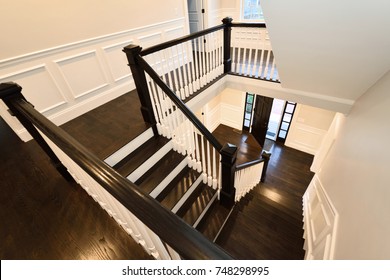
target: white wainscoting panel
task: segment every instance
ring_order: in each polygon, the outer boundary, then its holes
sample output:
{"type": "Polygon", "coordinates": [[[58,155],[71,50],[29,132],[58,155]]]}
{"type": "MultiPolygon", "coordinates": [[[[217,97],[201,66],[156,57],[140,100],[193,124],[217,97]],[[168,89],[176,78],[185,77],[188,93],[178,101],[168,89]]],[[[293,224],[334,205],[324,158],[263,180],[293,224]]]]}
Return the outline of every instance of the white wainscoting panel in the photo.
{"type": "Polygon", "coordinates": [[[292,147],[301,151],[315,155],[321,145],[323,139],[327,132],[327,131],[306,125],[301,123],[296,122],[291,126],[286,142],[286,146],[292,147]]]}
{"type": "Polygon", "coordinates": [[[211,132],[215,130],[221,123],[221,105],[219,104],[205,114],[206,116],[205,120],[206,124],[206,126],[211,132]]]}
{"type": "Polygon", "coordinates": [[[182,36],[185,32],[185,30],[184,25],[180,25],[182,26],[179,26],[165,30],[165,35],[164,37],[165,41],[176,39],[182,36]]]}
{"type": "Polygon", "coordinates": [[[134,42],[131,40],[122,42],[116,43],[102,48],[104,52],[110,72],[114,82],[120,82],[124,80],[130,79],[131,73],[126,56],[123,51],[124,46],[128,46],[134,42]]]}
{"type": "MultiPolygon", "coordinates": [[[[181,37],[187,33],[185,16],[167,21],[137,28],[118,32],[50,48],[5,59],[0,61],[0,83],[13,81],[21,85],[23,89],[22,93],[37,109],[56,124],[60,125],[125,93],[135,88],[127,62],[126,55],[121,51],[124,47],[132,43],[137,44],[144,48],[174,37],[181,37]]],[[[10,116],[3,103],[0,107],[0,114],[10,126],[25,142],[32,138],[14,117],[10,116]]]]}
{"type": "Polygon", "coordinates": [[[64,78],[69,86],[74,97],[76,99],[88,94],[93,93],[107,86],[108,86],[108,82],[106,77],[105,77],[101,62],[99,62],[96,51],[95,50],[84,53],[78,54],[55,61],[59,67],[62,74],[64,78]]]}
{"type": "Polygon", "coordinates": [[[35,108],[42,113],[46,112],[59,106],[66,103],[67,100],[57,85],[55,81],[49,72],[45,64],[41,64],[25,69],[21,69],[17,72],[11,73],[0,78],[0,81],[13,81],[21,85],[23,93],[27,100],[31,100],[34,99],[34,94],[36,94],[40,97],[34,104],[35,108]]]}
{"type": "Polygon", "coordinates": [[[305,259],[311,259],[322,260],[333,259],[335,242],[337,232],[338,220],[338,214],[325,191],[317,175],[315,175],[310,184],[303,197],[304,232],[305,243],[304,248],[306,251],[305,259]]]}
{"type": "Polygon", "coordinates": [[[221,124],[223,124],[233,128],[241,130],[242,129],[243,113],[243,109],[239,106],[234,106],[229,104],[223,103],[220,104],[221,110],[221,124]]]}

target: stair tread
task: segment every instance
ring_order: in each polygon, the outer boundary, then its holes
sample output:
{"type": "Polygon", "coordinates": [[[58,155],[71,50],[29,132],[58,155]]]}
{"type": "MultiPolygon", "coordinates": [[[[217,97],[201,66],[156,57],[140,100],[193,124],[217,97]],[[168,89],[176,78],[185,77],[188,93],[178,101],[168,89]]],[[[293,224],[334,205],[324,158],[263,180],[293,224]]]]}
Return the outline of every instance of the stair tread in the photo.
{"type": "Polygon", "coordinates": [[[177,213],[181,218],[189,224],[193,225],[206,207],[212,198],[216,191],[211,188],[205,184],[202,183],[193,194],[189,198],[183,207],[179,209],[177,213]]]}
{"type": "Polygon", "coordinates": [[[130,174],[166,144],[169,142],[169,139],[161,136],[156,136],[158,137],[153,137],[148,140],[134,151],[127,156],[114,166],[113,168],[123,176],[127,176],[130,174]]]}
{"type": "Polygon", "coordinates": [[[219,200],[215,200],[210,210],[208,213],[207,217],[198,225],[197,230],[199,231],[207,238],[211,241],[215,241],[214,240],[224,224],[226,219],[228,218],[230,211],[230,210],[225,207],[221,205],[219,200]]]}
{"type": "Polygon", "coordinates": [[[183,196],[191,187],[200,175],[198,172],[188,167],[185,167],[169,184],[160,195],[155,198],[165,207],[170,210],[172,209],[183,196]]]}
{"type": "Polygon", "coordinates": [[[171,150],[162,158],[134,183],[144,190],[149,193],[159,185],[179,164],[179,163],[186,157],[182,155],[172,150],[171,150]]]}

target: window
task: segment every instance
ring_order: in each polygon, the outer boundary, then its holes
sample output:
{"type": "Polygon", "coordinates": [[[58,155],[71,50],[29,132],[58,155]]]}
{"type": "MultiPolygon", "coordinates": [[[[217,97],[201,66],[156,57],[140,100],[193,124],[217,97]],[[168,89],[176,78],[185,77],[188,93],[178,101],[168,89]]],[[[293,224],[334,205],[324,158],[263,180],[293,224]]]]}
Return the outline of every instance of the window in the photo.
{"type": "Polygon", "coordinates": [[[241,0],[241,16],[242,20],[249,21],[264,21],[264,18],[262,9],[260,5],[260,0],[241,0]]]}
{"type": "Polygon", "coordinates": [[[252,117],[253,108],[254,98],[254,94],[247,93],[246,96],[245,108],[243,124],[243,130],[248,131],[250,130],[251,123],[252,117]]]}

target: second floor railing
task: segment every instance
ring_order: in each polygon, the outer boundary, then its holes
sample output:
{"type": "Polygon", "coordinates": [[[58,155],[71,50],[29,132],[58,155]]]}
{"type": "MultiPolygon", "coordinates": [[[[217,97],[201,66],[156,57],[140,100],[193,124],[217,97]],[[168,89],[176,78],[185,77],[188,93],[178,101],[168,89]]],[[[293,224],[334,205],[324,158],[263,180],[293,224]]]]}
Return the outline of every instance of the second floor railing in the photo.
{"type": "Polygon", "coordinates": [[[237,147],[230,144],[222,145],[200,121],[190,109],[184,103],[223,75],[232,74],[253,77],[277,82],[277,73],[274,59],[264,24],[255,24],[233,23],[231,18],[224,18],[223,24],[173,40],[156,45],[143,50],[140,46],[130,45],[124,48],[133,76],[141,102],[145,121],[156,125],[155,132],[173,140],[175,149],[180,153],[187,156],[188,166],[202,173],[204,183],[220,190],[220,197],[221,203],[229,207],[236,203],[236,188],[240,188],[241,194],[247,191],[259,182],[267,170],[259,163],[269,158],[247,163],[244,169],[236,173],[236,165],[237,147]],[[254,170],[259,173],[255,180],[247,180],[246,177],[253,176],[254,170]]]}

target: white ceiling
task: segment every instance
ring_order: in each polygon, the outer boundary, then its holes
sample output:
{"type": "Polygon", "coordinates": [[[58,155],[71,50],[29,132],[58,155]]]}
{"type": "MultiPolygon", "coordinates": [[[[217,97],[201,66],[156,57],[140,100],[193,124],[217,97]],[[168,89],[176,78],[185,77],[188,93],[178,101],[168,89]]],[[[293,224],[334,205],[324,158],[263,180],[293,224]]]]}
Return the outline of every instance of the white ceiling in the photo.
{"type": "Polygon", "coordinates": [[[390,0],[297,0],[293,1],[273,0],[262,0],[261,3],[275,56],[282,87],[351,100],[355,100],[360,96],[390,69],[390,0]]]}

